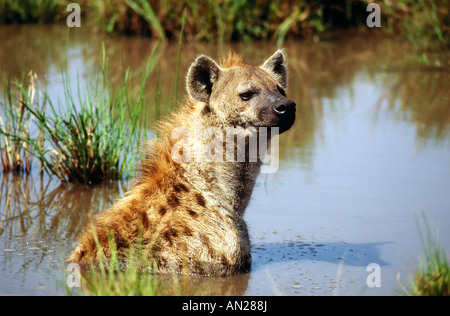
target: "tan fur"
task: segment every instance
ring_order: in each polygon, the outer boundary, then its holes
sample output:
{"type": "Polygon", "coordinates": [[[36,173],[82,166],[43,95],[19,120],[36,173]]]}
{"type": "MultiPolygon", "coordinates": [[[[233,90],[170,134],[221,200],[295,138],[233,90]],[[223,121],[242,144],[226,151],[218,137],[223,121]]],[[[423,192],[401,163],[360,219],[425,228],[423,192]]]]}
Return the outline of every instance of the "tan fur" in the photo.
{"type": "MultiPolygon", "coordinates": [[[[171,152],[178,140],[172,138],[173,128],[181,126],[193,131],[195,119],[201,119],[205,126],[228,127],[275,126],[284,122],[270,113],[272,106],[271,100],[291,101],[280,95],[280,81],[263,67],[245,65],[238,55],[231,53],[219,66],[207,58],[199,57],[190,69],[187,80],[188,84],[189,99],[170,120],[159,127],[159,140],[150,145],[138,169],[139,173],[130,190],[120,201],[94,219],[80,238],[80,243],[67,261],[80,264],[97,263],[98,243],[108,259],[111,255],[108,238],[114,240],[120,256],[124,256],[129,248],[141,243],[145,256],[156,261],[156,271],[161,272],[181,272],[222,275],[249,271],[251,263],[250,243],[247,228],[243,218],[244,211],[248,204],[261,165],[261,161],[253,162],[210,162],[200,161],[174,162],[171,152]],[[241,100],[238,90],[248,86],[259,89],[258,95],[251,102],[241,100]],[[206,70],[206,83],[202,81],[204,76],[206,70]]],[[[193,152],[203,150],[206,145],[204,140],[192,144],[193,152]]],[[[293,124],[293,119],[289,119],[288,128],[293,124]]],[[[294,108],[289,115],[296,114],[294,108]]],[[[234,148],[237,152],[243,148],[234,148]]]]}

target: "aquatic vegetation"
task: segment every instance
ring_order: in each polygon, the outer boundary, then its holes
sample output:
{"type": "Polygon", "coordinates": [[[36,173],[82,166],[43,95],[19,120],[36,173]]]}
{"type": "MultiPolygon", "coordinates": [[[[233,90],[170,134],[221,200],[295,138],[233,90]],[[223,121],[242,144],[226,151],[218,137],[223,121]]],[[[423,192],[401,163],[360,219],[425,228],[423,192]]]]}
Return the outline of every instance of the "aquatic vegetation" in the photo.
{"type": "Polygon", "coordinates": [[[60,0],[5,0],[0,2],[0,23],[48,23],[57,21],[63,19],[67,2],[60,0]]]}
{"type": "Polygon", "coordinates": [[[163,39],[175,39],[179,37],[179,31],[182,23],[181,19],[183,11],[187,11],[186,34],[186,39],[225,42],[240,40],[256,40],[276,38],[281,43],[287,35],[297,37],[309,37],[338,27],[356,26],[365,21],[357,16],[366,14],[364,1],[335,2],[329,3],[322,1],[264,1],[260,0],[244,1],[239,0],[175,1],[129,0],[122,2],[112,0],[104,1],[92,1],[92,10],[98,13],[91,16],[97,20],[96,24],[100,25],[109,32],[118,33],[135,34],[156,37],[163,39]]]}
{"type": "Polygon", "coordinates": [[[448,39],[450,35],[450,14],[447,1],[433,0],[423,0],[419,1],[411,0],[404,0],[400,1],[380,1],[382,11],[386,18],[384,31],[388,33],[400,33],[412,43],[415,49],[417,57],[416,58],[419,63],[439,67],[449,67],[449,61],[450,43],[448,39]],[[433,51],[440,51],[446,54],[447,60],[438,58],[431,53],[433,51]]]}
{"type": "MultiPolygon", "coordinates": [[[[19,173],[25,171],[29,173],[31,169],[31,157],[27,150],[30,137],[29,125],[30,121],[30,113],[25,109],[24,100],[25,98],[23,94],[18,97],[14,94],[11,88],[11,82],[4,77],[4,91],[6,91],[4,98],[4,102],[0,103],[0,134],[4,134],[0,138],[0,160],[3,173],[12,170],[19,173]],[[12,134],[20,136],[16,138],[8,138],[7,134],[12,134]]],[[[36,75],[32,72],[29,73],[30,82],[26,95],[28,100],[34,103],[36,89],[35,86],[36,75]]]]}
{"type": "MultiPolygon", "coordinates": [[[[186,40],[221,42],[256,40],[275,40],[280,47],[286,38],[307,38],[317,40],[337,30],[352,28],[367,30],[368,4],[374,2],[367,0],[333,1],[317,0],[313,1],[297,0],[286,1],[280,0],[271,1],[259,0],[244,1],[238,0],[207,0],[203,1],[173,0],[162,1],[148,0],[89,0],[82,3],[82,19],[88,24],[94,25],[110,33],[139,35],[168,40],[180,39],[184,13],[186,14],[185,36],[186,40]]],[[[417,60],[421,63],[440,67],[447,66],[448,61],[436,60],[424,50],[434,47],[448,52],[450,29],[450,15],[447,2],[439,0],[407,0],[395,1],[381,0],[376,2],[381,7],[381,32],[406,37],[417,49],[417,60]]],[[[0,3],[0,23],[44,23],[63,22],[67,19],[66,3],[60,0],[7,0],[0,3]]]]}
{"type": "Polygon", "coordinates": [[[423,216],[424,225],[425,225],[426,236],[423,236],[419,226],[419,231],[425,258],[421,262],[418,268],[409,279],[407,286],[401,284],[402,289],[404,294],[410,296],[450,296],[450,267],[445,249],[445,248],[439,246],[438,231],[436,231],[436,236],[433,238],[425,216],[423,216]]]}
{"type": "MultiPolygon", "coordinates": [[[[79,287],[81,290],[81,294],[92,296],[155,296],[166,295],[163,287],[155,274],[151,273],[152,267],[152,261],[145,259],[142,254],[141,249],[132,249],[127,255],[127,259],[126,264],[118,260],[118,252],[113,238],[111,235],[109,239],[110,244],[111,258],[108,262],[100,260],[99,267],[93,265],[86,267],[78,276],[80,279],[79,287]]],[[[70,295],[77,294],[76,289],[66,286],[66,294],[70,295]]],[[[99,258],[104,254],[100,245],[98,245],[99,258]]]]}
{"type": "MultiPolygon", "coordinates": [[[[66,295],[109,296],[152,296],[221,295],[231,295],[241,289],[232,281],[222,277],[215,278],[207,276],[171,273],[155,273],[157,258],[146,254],[141,238],[141,234],[138,234],[138,240],[136,246],[129,248],[125,253],[119,254],[113,234],[107,235],[109,246],[105,250],[96,239],[99,264],[92,263],[87,266],[81,267],[75,264],[68,266],[64,274],[66,281],[64,285],[66,295]],[[111,255],[107,258],[105,254],[106,250],[111,255]]],[[[242,275],[244,284],[249,276],[242,275]]]]}
{"type": "MultiPolygon", "coordinates": [[[[140,91],[137,99],[133,99],[128,90],[130,85],[130,70],[123,72],[123,83],[114,91],[110,88],[108,66],[104,48],[102,64],[98,75],[91,77],[91,82],[83,89],[77,81],[77,92],[73,92],[67,69],[63,77],[65,102],[57,105],[42,91],[35,91],[33,84],[26,90],[22,83],[16,82],[7,86],[6,99],[0,103],[1,113],[9,119],[0,124],[0,131],[4,144],[0,144],[3,170],[7,171],[13,167],[18,171],[23,171],[23,159],[11,162],[21,151],[25,157],[33,156],[39,161],[43,170],[65,182],[75,182],[85,184],[93,184],[108,180],[120,179],[132,170],[143,132],[141,114],[146,102],[144,96],[146,83],[153,66],[153,58],[156,47],[156,43],[147,63],[145,72],[141,78],[140,91]],[[34,98],[37,93],[41,98],[34,98]],[[13,105],[18,103],[18,110],[13,105]],[[30,131],[30,124],[34,131],[30,131]]],[[[30,173],[29,160],[26,160],[26,171],[30,173]]]]}
{"type": "MultiPolygon", "coordinates": [[[[301,37],[311,37],[316,34],[321,34],[338,29],[366,26],[367,6],[372,1],[362,0],[340,1],[306,1],[302,0],[286,1],[268,1],[258,0],[246,1],[236,0],[180,1],[128,0],[124,1],[110,0],[91,0],[82,4],[83,17],[111,33],[123,33],[157,37],[162,40],[179,38],[182,21],[183,11],[187,12],[186,34],[188,39],[214,41],[221,41],[275,38],[278,42],[282,42],[286,36],[301,37]]],[[[415,43],[419,41],[433,39],[444,45],[448,45],[446,39],[450,31],[448,11],[446,2],[437,0],[376,1],[382,8],[382,32],[401,32],[415,43]]],[[[47,23],[63,21],[67,18],[66,5],[62,0],[23,0],[17,1],[7,0],[0,3],[0,23],[47,23]]]]}

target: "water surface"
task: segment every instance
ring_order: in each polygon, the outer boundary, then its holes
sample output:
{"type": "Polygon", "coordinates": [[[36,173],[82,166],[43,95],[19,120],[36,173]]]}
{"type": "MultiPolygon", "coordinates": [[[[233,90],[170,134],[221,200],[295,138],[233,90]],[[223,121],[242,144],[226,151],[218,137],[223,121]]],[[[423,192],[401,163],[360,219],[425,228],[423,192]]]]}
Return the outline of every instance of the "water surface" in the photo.
{"type": "MultiPolygon", "coordinates": [[[[253,270],[249,275],[226,278],[191,278],[191,294],[280,295],[390,295],[399,290],[397,274],[403,282],[417,265],[423,252],[414,216],[424,214],[433,230],[438,228],[440,242],[450,254],[450,100],[448,72],[418,65],[411,47],[404,41],[364,34],[319,43],[289,42],[285,45],[289,71],[289,97],[297,102],[297,118],[295,126],[280,138],[281,165],[277,173],[260,175],[250,204],[245,215],[252,241],[253,270]],[[372,262],[380,267],[381,287],[369,287],[366,282],[370,272],[366,269],[372,262]]],[[[129,180],[91,188],[60,184],[57,180],[39,176],[37,163],[31,176],[0,175],[0,294],[51,295],[64,294],[64,259],[74,247],[77,236],[92,217],[121,197],[129,185],[129,180]]],[[[147,39],[102,35],[83,28],[71,33],[66,45],[66,27],[44,26],[0,26],[0,69],[12,77],[20,77],[24,68],[34,70],[52,98],[64,100],[61,72],[67,55],[69,78],[86,82],[90,71],[99,65],[103,40],[110,64],[112,85],[120,85],[122,69],[129,67],[137,78],[142,73],[154,43],[147,39]]],[[[159,109],[149,108],[150,124],[168,114],[168,107],[175,107],[177,45],[159,45],[157,52],[158,63],[148,87],[148,104],[160,97],[166,106],[159,109]]],[[[273,43],[247,43],[230,45],[184,44],[180,66],[179,103],[184,99],[184,75],[193,59],[201,53],[220,59],[230,48],[239,51],[249,63],[261,63],[277,49],[273,43]]]]}

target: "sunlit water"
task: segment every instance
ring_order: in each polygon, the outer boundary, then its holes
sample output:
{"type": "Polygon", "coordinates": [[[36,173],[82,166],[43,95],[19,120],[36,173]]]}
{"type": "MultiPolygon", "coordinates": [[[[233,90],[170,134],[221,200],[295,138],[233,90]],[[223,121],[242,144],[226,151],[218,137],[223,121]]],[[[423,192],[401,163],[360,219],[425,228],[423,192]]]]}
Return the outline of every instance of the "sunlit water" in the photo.
{"type": "MultiPolygon", "coordinates": [[[[440,244],[450,253],[450,111],[449,74],[443,71],[417,66],[411,49],[405,42],[366,36],[345,37],[336,41],[316,43],[293,42],[285,44],[290,76],[288,94],[298,105],[296,125],[280,139],[280,169],[274,174],[261,174],[245,216],[250,232],[252,244],[253,268],[249,275],[226,278],[192,278],[192,294],[283,295],[388,295],[399,293],[398,275],[403,284],[418,264],[423,252],[416,217],[425,233],[422,216],[426,216],[433,234],[438,228],[440,244]],[[374,271],[380,287],[371,287],[374,271]],[[373,262],[378,267],[377,271],[368,268],[373,262]]],[[[64,294],[65,274],[64,259],[74,247],[77,236],[91,217],[113,203],[127,190],[128,180],[93,188],[60,185],[57,179],[39,178],[37,162],[31,177],[0,174],[0,294],[32,294],[47,295],[64,294]]],[[[64,100],[60,72],[64,65],[66,32],[65,27],[1,27],[0,70],[18,77],[23,67],[34,70],[52,98],[64,100]]],[[[73,82],[86,80],[88,71],[99,62],[100,44],[104,40],[111,67],[113,84],[120,84],[122,62],[139,76],[154,44],[146,39],[102,36],[82,29],[71,34],[67,50],[69,58],[68,70],[73,82]]],[[[158,49],[158,65],[148,91],[149,104],[155,97],[155,88],[159,82],[165,103],[173,103],[177,46],[169,45],[158,49]]],[[[184,96],[184,75],[195,56],[204,53],[220,59],[231,46],[199,45],[185,44],[181,58],[179,91],[184,96]]],[[[250,63],[260,63],[276,49],[274,43],[232,44],[250,63]]]]}

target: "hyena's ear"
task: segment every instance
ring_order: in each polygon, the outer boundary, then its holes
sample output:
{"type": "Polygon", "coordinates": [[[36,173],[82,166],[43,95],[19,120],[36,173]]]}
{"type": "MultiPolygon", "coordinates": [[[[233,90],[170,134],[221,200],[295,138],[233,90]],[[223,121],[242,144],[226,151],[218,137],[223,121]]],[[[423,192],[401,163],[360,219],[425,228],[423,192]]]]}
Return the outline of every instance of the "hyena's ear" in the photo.
{"type": "Polygon", "coordinates": [[[282,50],[277,50],[271,57],[267,59],[261,67],[272,75],[278,83],[282,85],[285,90],[287,87],[287,69],[285,65],[283,65],[285,58],[284,54],[282,50]]]}
{"type": "Polygon", "coordinates": [[[202,55],[197,58],[192,64],[189,69],[187,76],[187,90],[191,97],[195,100],[208,103],[212,90],[213,85],[218,78],[220,72],[220,68],[217,63],[213,60],[206,56],[202,55]]]}

